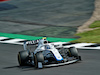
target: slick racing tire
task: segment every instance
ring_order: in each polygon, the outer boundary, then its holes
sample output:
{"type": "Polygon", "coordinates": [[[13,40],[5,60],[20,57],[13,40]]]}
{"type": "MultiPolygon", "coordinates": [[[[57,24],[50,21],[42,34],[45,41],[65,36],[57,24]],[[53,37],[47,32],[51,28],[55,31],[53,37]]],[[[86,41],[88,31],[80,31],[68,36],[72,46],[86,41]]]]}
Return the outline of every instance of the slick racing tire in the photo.
{"type": "Polygon", "coordinates": [[[43,67],[44,57],[42,53],[40,52],[36,53],[34,56],[34,60],[35,68],[42,69],[43,67]]]}
{"type": "Polygon", "coordinates": [[[69,56],[70,56],[73,57],[71,56],[78,57],[78,52],[76,48],[74,47],[70,47],[69,50],[69,56]]]}
{"type": "Polygon", "coordinates": [[[27,51],[20,51],[18,54],[18,61],[20,66],[22,66],[26,65],[29,58],[29,51],[25,50],[27,51]]]}

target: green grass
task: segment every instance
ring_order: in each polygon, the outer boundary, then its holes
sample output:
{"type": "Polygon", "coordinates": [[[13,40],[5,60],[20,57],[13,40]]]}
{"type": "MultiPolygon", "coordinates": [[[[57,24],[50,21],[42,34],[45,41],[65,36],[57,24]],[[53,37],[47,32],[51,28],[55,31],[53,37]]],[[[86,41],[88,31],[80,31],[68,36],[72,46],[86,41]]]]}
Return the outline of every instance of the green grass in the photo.
{"type": "Polygon", "coordinates": [[[89,26],[91,28],[95,28],[100,27],[100,21],[96,21],[89,26]]]}
{"type": "Polygon", "coordinates": [[[76,42],[80,43],[81,42],[94,43],[100,43],[100,27],[99,29],[100,25],[100,21],[96,21],[90,25],[90,28],[99,28],[94,30],[93,30],[81,33],[75,35],[82,37],[74,41],[70,41],[72,42],[76,42]]]}

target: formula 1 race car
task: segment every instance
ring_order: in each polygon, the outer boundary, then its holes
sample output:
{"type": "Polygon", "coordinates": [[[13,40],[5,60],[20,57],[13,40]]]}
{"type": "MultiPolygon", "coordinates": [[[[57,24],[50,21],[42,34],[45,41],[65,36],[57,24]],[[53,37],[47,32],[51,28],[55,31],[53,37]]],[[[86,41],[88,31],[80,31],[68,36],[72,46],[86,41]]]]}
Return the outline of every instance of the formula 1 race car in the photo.
{"type": "Polygon", "coordinates": [[[81,56],[78,55],[78,52],[76,48],[75,47],[65,48],[62,46],[58,47],[54,47],[56,46],[52,43],[48,43],[50,42],[45,39],[39,39],[41,40],[29,41],[24,42],[24,50],[19,52],[18,55],[18,61],[20,66],[31,65],[36,67],[34,68],[38,68],[40,69],[45,67],[49,67],[56,66],[64,65],[76,62],[81,60],[81,56]],[[28,46],[30,46],[31,45],[32,47],[28,48],[28,46]],[[33,49],[31,48],[33,47],[33,49]]]}

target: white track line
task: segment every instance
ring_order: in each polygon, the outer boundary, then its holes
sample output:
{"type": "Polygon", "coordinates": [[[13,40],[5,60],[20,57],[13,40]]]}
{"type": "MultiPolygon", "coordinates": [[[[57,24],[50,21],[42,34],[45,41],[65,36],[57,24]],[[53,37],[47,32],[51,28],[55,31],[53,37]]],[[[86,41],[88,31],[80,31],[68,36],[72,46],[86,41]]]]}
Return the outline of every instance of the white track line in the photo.
{"type": "Polygon", "coordinates": [[[84,46],[95,45],[97,43],[78,43],[76,44],[65,46],[64,47],[66,48],[73,47],[73,46],[79,49],[96,49],[100,50],[100,46],[96,47],[86,47],[84,46]]]}
{"type": "Polygon", "coordinates": [[[23,45],[23,43],[19,43],[19,41],[24,41],[26,39],[9,39],[11,40],[4,41],[0,41],[1,43],[5,43],[16,44],[23,45]]]}
{"type": "Polygon", "coordinates": [[[0,37],[0,40],[7,39],[9,38],[6,37],[0,37]]]}
{"type": "Polygon", "coordinates": [[[82,46],[79,48],[77,49],[83,49],[84,50],[88,49],[93,50],[100,50],[100,46],[98,47],[82,47],[82,46]]]}
{"type": "Polygon", "coordinates": [[[70,45],[66,46],[63,46],[67,48],[68,47],[72,47],[73,46],[77,48],[79,48],[83,46],[93,45],[97,43],[77,43],[75,44],[70,45]]]}

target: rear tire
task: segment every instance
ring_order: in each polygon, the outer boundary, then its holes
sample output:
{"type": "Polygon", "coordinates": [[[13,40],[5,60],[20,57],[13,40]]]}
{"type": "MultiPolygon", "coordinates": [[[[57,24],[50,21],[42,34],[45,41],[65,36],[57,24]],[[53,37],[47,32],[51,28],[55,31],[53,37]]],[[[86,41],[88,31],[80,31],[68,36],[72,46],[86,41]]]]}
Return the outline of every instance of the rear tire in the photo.
{"type": "Polygon", "coordinates": [[[20,66],[22,66],[26,65],[29,58],[29,51],[20,51],[18,54],[18,61],[20,66]]]}
{"type": "Polygon", "coordinates": [[[74,47],[70,47],[69,50],[69,56],[70,56],[73,57],[71,56],[78,57],[78,52],[76,48],[74,47]]]}

